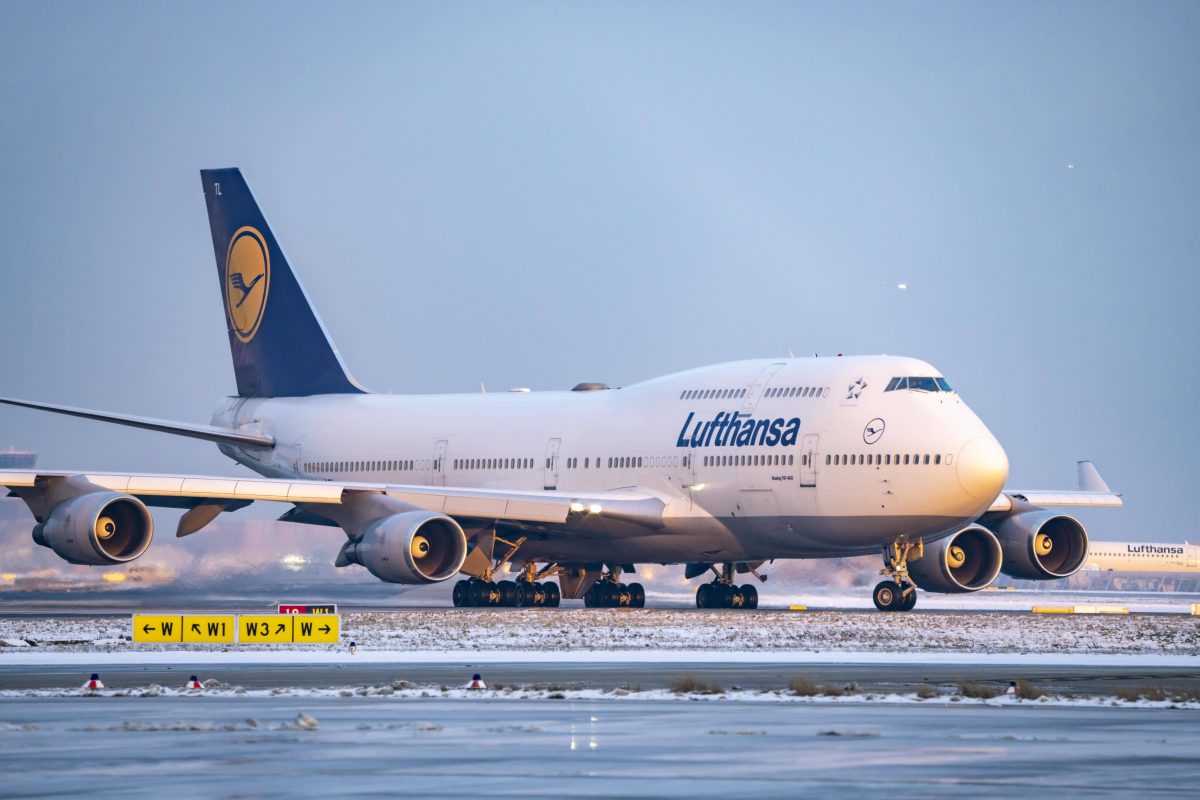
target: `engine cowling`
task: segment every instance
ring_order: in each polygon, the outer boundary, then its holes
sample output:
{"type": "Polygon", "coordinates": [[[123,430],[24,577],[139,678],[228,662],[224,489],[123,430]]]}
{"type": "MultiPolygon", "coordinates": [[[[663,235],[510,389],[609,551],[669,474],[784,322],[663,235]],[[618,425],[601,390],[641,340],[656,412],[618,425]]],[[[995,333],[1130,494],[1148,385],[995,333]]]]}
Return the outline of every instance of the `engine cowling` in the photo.
{"type": "Polygon", "coordinates": [[[1003,573],[1015,578],[1046,580],[1065,578],[1076,573],[1086,561],[1088,550],[1088,537],[1082,524],[1073,517],[1046,511],[1031,511],[1002,519],[995,529],[1003,550],[1003,573]]]}
{"type": "Polygon", "coordinates": [[[380,580],[403,584],[425,584],[443,581],[457,575],[467,555],[467,539],[460,525],[451,517],[431,511],[410,511],[380,518],[369,524],[360,539],[347,543],[342,554],[348,562],[360,564],[380,580]]]}
{"type": "Polygon", "coordinates": [[[973,524],[950,536],[926,546],[922,558],[908,562],[909,575],[918,586],[927,591],[946,593],[975,592],[991,584],[999,574],[1003,561],[1002,548],[996,536],[986,528],[973,524]]]}
{"type": "Polygon", "coordinates": [[[153,536],[153,518],[144,504],[132,496],[114,492],[88,492],[60,502],[45,520],[33,528],[33,539],[37,544],[48,547],[70,563],[98,566],[129,562],[141,556],[149,546],[153,536]]]}

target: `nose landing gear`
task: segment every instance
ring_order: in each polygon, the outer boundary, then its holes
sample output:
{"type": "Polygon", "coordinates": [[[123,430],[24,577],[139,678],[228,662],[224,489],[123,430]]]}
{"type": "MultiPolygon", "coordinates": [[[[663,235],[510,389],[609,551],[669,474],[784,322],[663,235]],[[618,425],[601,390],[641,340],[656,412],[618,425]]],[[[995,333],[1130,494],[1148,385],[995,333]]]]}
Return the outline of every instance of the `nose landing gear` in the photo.
{"type": "Polygon", "coordinates": [[[919,539],[915,542],[909,542],[902,536],[883,548],[884,567],[879,573],[892,578],[878,583],[873,591],[873,602],[877,609],[883,611],[910,611],[915,607],[917,599],[916,589],[908,575],[907,563],[908,559],[919,559],[923,554],[923,540],[919,539]]]}
{"type": "Polygon", "coordinates": [[[712,568],[717,577],[711,582],[699,585],[696,594],[696,604],[698,608],[728,608],[755,609],[758,605],[758,595],[756,587],[750,584],[746,584],[739,587],[734,584],[734,566],[732,562],[725,562],[720,572],[712,568]]]}

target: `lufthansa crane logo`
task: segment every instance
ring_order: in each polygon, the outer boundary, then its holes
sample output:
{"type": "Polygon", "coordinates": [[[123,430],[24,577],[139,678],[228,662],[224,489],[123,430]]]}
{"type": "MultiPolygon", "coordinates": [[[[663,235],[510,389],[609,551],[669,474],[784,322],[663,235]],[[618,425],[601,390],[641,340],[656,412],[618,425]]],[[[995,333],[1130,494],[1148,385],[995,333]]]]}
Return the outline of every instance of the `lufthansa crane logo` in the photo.
{"type": "Polygon", "coordinates": [[[878,441],[884,433],[885,427],[885,421],[880,418],[875,418],[866,424],[863,434],[863,439],[866,444],[872,445],[878,441]]]}
{"type": "Polygon", "coordinates": [[[268,247],[262,234],[255,228],[247,226],[237,230],[231,238],[228,248],[225,266],[225,301],[230,328],[241,342],[248,343],[253,339],[262,321],[267,300],[270,281],[270,259],[268,247]]]}

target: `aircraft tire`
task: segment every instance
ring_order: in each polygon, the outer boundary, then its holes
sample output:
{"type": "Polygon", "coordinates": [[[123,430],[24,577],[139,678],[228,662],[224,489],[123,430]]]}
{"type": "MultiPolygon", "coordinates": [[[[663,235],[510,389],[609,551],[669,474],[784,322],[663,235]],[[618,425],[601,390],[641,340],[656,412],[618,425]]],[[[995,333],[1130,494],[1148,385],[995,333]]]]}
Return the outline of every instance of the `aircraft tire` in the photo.
{"type": "Polygon", "coordinates": [[[750,584],[744,584],[739,590],[743,599],[742,604],[742,608],[747,609],[756,609],[758,606],[758,593],[756,587],[750,584]]]}
{"type": "Polygon", "coordinates": [[[517,585],[515,581],[505,580],[497,583],[497,592],[499,596],[499,601],[498,605],[505,607],[512,607],[517,605],[517,585]]]}
{"type": "Polygon", "coordinates": [[[628,586],[630,599],[629,606],[635,608],[645,608],[645,591],[643,585],[639,583],[633,583],[628,586]]]}
{"type": "Polygon", "coordinates": [[[910,611],[915,607],[917,600],[917,594],[914,588],[909,594],[903,597],[899,610],[904,611],[910,611]]]}
{"type": "Polygon", "coordinates": [[[877,584],[873,591],[873,601],[877,609],[881,611],[894,611],[899,610],[902,599],[900,586],[894,581],[887,580],[877,584]]]}
{"type": "Polygon", "coordinates": [[[558,584],[553,582],[545,582],[545,601],[544,605],[547,607],[559,607],[561,600],[561,593],[558,584]]]}
{"type": "Polygon", "coordinates": [[[468,582],[467,593],[467,606],[472,607],[479,607],[483,605],[483,590],[484,584],[480,581],[472,580],[468,582]]]}
{"type": "Polygon", "coordinates": [[[462,607],[467,606],[469,601],[468,592],[469,581],[465,580],[460,580],[455,583],[452,595],[454,607],[462,607]]]}
{"type": "Polygon", "coordinates": [[[697,607],[703,609],[712,608],[715,606],[713,594],[713,585],[709,583],[704,583],[697,588],[696,597],[696,603],[697,607]]]}

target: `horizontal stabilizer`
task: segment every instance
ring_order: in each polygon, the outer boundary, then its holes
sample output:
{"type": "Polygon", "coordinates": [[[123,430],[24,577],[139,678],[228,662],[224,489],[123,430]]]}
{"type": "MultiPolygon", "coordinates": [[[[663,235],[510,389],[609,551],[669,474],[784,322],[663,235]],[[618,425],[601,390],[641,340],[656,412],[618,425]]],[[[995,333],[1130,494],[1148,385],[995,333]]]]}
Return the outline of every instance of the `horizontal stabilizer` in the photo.
{"type": "Polygon", "coordinates": [[[244,433],[216,426],[185,423],[160,419],[78,408],[54,404],[0,397],[0,403],[117,424],[253,449],[269,449],[275,446],[273,437],[244,433]]]}

